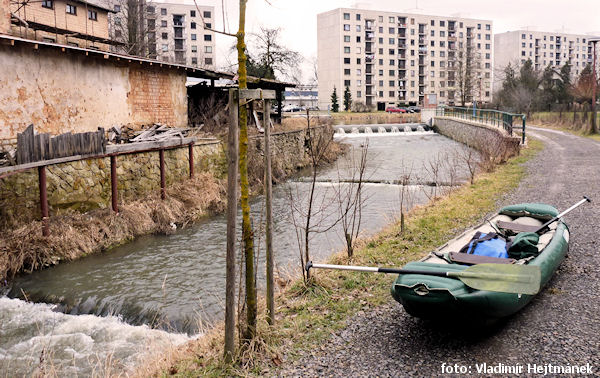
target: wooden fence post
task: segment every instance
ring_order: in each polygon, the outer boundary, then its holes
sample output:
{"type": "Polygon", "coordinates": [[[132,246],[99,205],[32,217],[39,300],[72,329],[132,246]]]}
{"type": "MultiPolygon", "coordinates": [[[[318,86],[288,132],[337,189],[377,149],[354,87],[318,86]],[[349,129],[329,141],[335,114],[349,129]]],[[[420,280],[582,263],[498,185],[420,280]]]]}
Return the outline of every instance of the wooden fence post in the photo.
{"type": "Polygon", "coordinates": [[[39,166],[38,169],[39,194],[40,196],[40,206],[42,218],[42,235],[45,237],[49,236],[49,216],[47,196],[47,191],[46,166],[39,166]]]}
{"type": "Polygon", "coordinates": [[[116,156],[111,154],[110,158],[111,172],[111,192],[112,210],[116,213],[118,213],[118,194],[117,169],[116,156]]]}
{"type": "Polygon", "coordinates": [[[160,169],[160,176],[161,198],[163,201],[166,197],[166,192],[165,173],[164,152],[164,150],[160,148],[159,153],[159,157],[160,163],[159,161],[160,169]]]}
{"type": "Polygon", "coordinates": [[[226,264],[226,296],[225,319],[225,339],[224,356],[226,361],[232,361],[234,353],[235,311],[235,257],[236,249],[235,245],[236,235],[237,202],[238,196],[237,187],[238,189],[238,131],[239,91],[236,89],[229,89],[229,125],[227,147],[228,177],[227,190],[227,231],[226,264]]]}
{"type": "Polygon", "coordinates": [[[266,211],[266,276],[267,306],[267,320],[268,324],[272,325],[275,319],[274,306],[274,288],[273,265],[272,230],[272,188],[271,165],[270,140],[270,100],[263,100],[263,116],[264,138],[265,191],[266,211]]]}
{"type": "Polygon", "coordinates": [[[188,147],[189,157],[189,177],[192,178],[194,177],[194,151],[193,153],[194,142],[191,142],[188,147]]]}

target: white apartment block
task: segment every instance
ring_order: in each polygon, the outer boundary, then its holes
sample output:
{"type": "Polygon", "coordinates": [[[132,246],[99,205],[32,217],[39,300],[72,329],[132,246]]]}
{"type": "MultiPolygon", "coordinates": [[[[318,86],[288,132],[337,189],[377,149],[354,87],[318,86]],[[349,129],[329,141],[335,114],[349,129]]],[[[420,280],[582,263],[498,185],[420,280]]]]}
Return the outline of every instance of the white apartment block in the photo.
{"type": "Polygon", "coordinates": [[[214,7],[198,5],[199,10],[193,5],[169,2],[148,2],[146,8],[146,15],[149,57],[167,62],[171,62],[211,69],[215,69],[216,61],[214,32],[205,29],[203,25],[206,23],[207,28],[214,28],[215,16],[214,7]]]}
{"type": "MultiPolygon", "coordinates": [[[[557,32],[550,32],[518,30],[494,35],[494,68],[498,74],[510,63],[516,68],[530,59],[535,70],[543,70],[549,65],[559,70],[565,63],[570,62],[571,66],[571,71],[574,76],[578,75],[587,64],[592,64],[592,46],[589,42],[590,35],[568,34],[557,32]]],[[[495,88],[499,88],[501,82],[495,82],[495,88]]],[[[502,75],[497,75],[500,81],[502,75]]]]}
{"type": "Polygon", "coordinates": [[[353,101],[359,101],[382,110],[387,106],[402,104],[411,105],[423,104],[426,94],[436,94],[439,104],[460,104],[460,82],[464,82],[461,78],[461,67],[466,67],[468,57],[471,76],[468,101],[491,102],[493,73],[493,52],[492,21],[357,9],[340,8],[317,15],[318,51],[318,88],[320,109],[326,109],[331,105],[330,97],[335,85],[340,105],[346,85],[350,88],[353,101]]]}

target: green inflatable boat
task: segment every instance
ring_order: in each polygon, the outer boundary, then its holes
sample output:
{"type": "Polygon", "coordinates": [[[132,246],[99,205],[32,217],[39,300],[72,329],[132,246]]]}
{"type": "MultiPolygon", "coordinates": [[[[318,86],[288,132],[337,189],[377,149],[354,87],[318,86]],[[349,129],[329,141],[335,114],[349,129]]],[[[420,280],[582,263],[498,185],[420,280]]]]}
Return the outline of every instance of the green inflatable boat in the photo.
{"type": "MultiPolygon", "coordinates": [[[[416,274],[400,274],[391,288],[393,298],[401,303],[408,313],[417,317],[427,319],[451,318],[473,322],[489,323],[516,313],[533,299],[533,295],[507,293],[477,290],[467,286],[460,279],[416,274]]],[[[489,219],[445,244],[419,261],[409,263],[403,268],[422,271],[462,271],[473,265],[473,261],[465,262],[455,256],[469,257],[464,253],[456,253],[470,242],[476,233],[504,232],[502,225],[517,224],[532,228],[538,227],[559,214],[556,208],[544,204],[528,203],[504,207],[489,219]]],[[[541,271],[541,281],[542,287],[548,282],[568,252],[569,233],[567,225],[560,220],[551,224],[548,230],[540,236],[537,245],[537,255],[521,259],[509,260],[513,263],[539,266],[541,271]]]]}

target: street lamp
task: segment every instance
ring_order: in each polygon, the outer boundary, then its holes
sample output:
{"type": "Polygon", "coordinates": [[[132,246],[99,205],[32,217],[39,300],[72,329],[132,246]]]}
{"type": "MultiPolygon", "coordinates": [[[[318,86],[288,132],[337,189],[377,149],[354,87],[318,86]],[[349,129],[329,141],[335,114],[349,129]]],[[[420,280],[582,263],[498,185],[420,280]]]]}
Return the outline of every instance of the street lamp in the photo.
{"type": "Polygon", "coordinates": [[[600,38],[589,38],[587,43],[592,43],[593,45],[593,84],[592,107],[592,132],[598,132],[596,120],[596,90],[597,86],[596,65],[596,45],[600,38]]]}

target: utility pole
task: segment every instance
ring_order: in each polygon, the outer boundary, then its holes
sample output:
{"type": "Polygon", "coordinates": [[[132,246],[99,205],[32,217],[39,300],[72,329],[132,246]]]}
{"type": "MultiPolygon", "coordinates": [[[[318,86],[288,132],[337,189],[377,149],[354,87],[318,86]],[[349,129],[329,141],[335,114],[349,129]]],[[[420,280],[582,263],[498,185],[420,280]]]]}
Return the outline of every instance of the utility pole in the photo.
{"type": "Polygon", "coordinates": [[[600,38],[593,38],[588,41],[593,44],[593,82],[592,107],[592,133],[597,134],[598,132],[598,127],[596,117],[596,97],[597,85],[596,64],[597,66],[596,59],[596,45],[600,38]]]}

